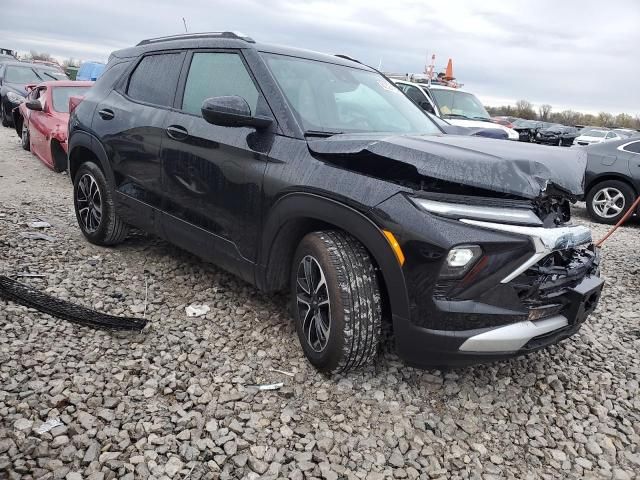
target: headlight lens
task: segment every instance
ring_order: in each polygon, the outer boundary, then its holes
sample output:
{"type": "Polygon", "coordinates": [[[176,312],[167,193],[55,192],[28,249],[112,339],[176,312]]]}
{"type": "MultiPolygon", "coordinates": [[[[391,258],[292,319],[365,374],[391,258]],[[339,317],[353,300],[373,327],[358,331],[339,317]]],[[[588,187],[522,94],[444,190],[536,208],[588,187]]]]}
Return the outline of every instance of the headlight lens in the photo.
{"type": "Polygon", "coordinates": [[[20,103],[24,101],[24,97],[21,96],[14,92],[8,92],[7,95],[8,100],[13,103],[20,103]]]}
{"type": "Polygon", "coordinates": [[[458,218],[490,220],[495,222],[510,223],[533,225],[542,225],[542,221],[537,217],[533,211],[525,208],[502,208],[486,206],[476,206],[472,205],[451,203],[417,198],[412,198],[413,202],[424,210],[428,212],[449,217],[458,218]]]}

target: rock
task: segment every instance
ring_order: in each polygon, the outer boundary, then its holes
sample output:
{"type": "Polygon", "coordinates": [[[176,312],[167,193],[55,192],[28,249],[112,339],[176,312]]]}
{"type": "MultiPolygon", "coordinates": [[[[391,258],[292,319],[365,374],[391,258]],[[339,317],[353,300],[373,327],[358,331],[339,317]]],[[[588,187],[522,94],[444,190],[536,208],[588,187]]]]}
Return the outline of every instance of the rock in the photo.
{"type": "Polygon", "coordinates": [[[251,470],[259,474],[260,475],[264,474],[267,470],[269,466],[267,463],[260,460],[252,456],[251,455],[248,459],[248,465],[251,470]]]}
{"type": "Polygon", "coordinates": [[[33,425],[33,421],[23,418],[19,418],[14,424],[14,428],[19,431],[23,431],[31,429],[33,425]]]}
{"type": "Polygon", "coordinates": [[[179,458],[174,456],[169,459],[165,466],[165,472],[171,479],[183,468],[184,464],[179,458]]]}

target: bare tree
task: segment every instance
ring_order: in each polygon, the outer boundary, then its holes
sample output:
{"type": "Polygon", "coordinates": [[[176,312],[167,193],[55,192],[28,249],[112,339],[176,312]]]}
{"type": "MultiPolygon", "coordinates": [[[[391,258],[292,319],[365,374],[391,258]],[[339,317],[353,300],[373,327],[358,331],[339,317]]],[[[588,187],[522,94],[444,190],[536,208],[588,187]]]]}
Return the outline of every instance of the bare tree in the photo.
{"type": "Polygon", "coordinates": [[[528,119],[536,119],[536,114],[531,103],[526,100],[518,100],[516,103],[516,115],[521,118],[528,119]]]}
{"type": "Polygon", "coordinates": [[[31,50],[29,54],[29,58],[32,60],[53,61],[53,59],[49,53],[43,52],[39,53],[34,50],[31,50]]]}
{"type": "Polygon", "coordinates": [[[548,104],[544,104],[539,107],[538,114],[538,118],[543,121],[547,121],[550,119],[550,115],[552,110],[552,106],[548,104]]]}

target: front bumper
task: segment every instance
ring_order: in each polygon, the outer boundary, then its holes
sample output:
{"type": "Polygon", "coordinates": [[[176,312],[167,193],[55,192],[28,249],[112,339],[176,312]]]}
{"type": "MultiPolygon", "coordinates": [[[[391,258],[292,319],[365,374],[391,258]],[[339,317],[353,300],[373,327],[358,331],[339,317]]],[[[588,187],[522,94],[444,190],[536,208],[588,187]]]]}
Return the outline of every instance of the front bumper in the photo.
{"type": "MultiPolygon", "coordinates": [[[[392,316],[397,352],[407,363],[417,366],[465,365],[520,355],[551,345],[576,333],[597,305],[603,285],[599,275],[599,255],[593,246],[589,229],[581,226],[570,226],[551,228],[520,226],[471,220],[454,220],[422,214],[422,220],[414,219],[399,236],[406,260],[403,270],[407,292],[409,311],[408,317],[392,316]],[[461,244],[476,244],[482,247],[484,255],[472,269],[462,279],[450,280],[439,277],[440,266],[450,247],[461,244]],[[440,236],[438,232],[446,232],[446,236],[440,236]]],[[[389,218],[401,218],[400,214],[388,208],[389,218]]]]}

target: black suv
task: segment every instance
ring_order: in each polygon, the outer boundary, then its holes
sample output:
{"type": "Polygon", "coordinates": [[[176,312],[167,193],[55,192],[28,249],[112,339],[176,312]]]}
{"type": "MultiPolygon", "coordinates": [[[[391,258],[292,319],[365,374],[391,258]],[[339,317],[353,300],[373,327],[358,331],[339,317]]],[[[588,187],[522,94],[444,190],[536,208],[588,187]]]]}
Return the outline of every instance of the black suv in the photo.
{"type": "Polygon", "coordinates": [[[527,353],[573,335],[596,306],[602,286],[597,257],[588,228],[568,225],[571,201],[581,194],[585,162],[584,153],[468,136],[446,135],[384,75],[350,58],[259,44],[227,32],[151,39],[112,54],[104,73],[69,118],[69,169],[78,223],[89,242],[110,246],[126,239],[128,224],[152,232],[236,274],[265,291],[290,290],[296,327],[306,357],[321,371],[344,371],[370,361],[378,348],[383,323],[389,321],[400,357],[415,365],[463,364],[527,353]]]}

